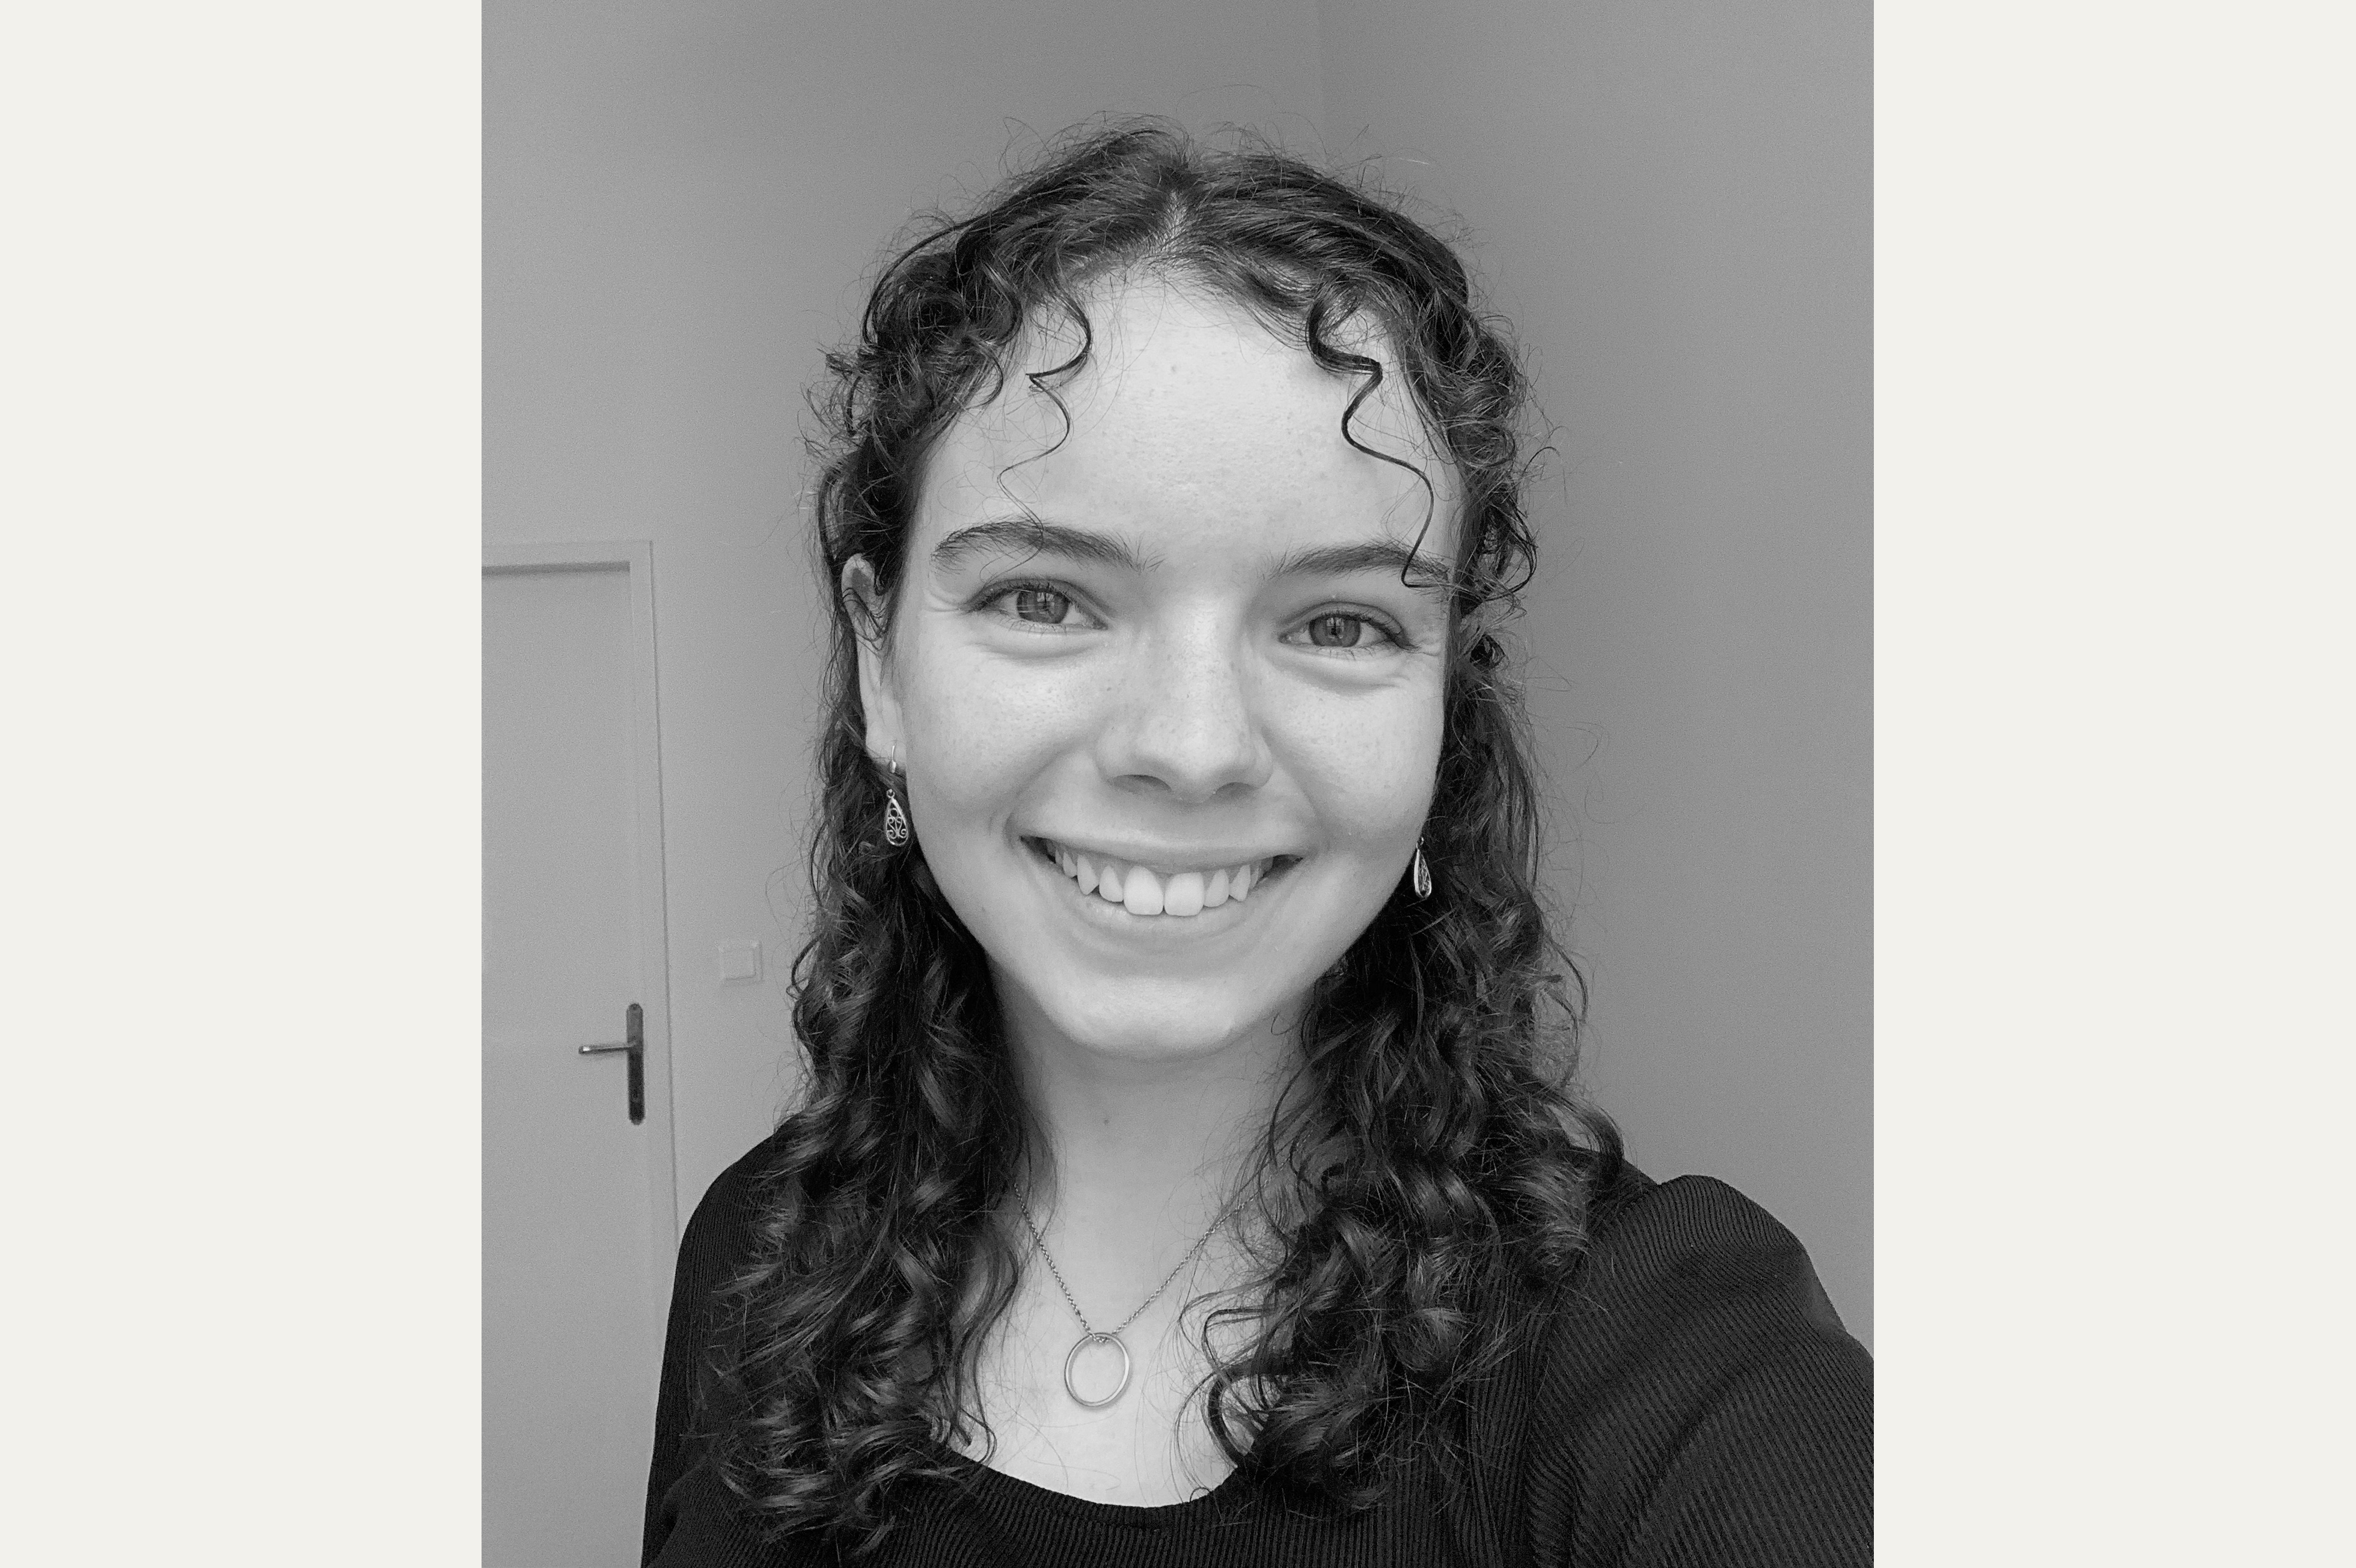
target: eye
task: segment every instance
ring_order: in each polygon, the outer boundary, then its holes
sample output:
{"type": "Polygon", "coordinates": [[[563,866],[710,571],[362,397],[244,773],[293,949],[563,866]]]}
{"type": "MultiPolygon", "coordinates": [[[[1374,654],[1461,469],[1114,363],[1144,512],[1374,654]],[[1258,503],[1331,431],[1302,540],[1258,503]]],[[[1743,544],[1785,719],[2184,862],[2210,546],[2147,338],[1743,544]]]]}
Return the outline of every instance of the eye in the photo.
{"type": "Polygon", "coordinates": [[[1019,588],[1009,593],[1012,613],[1017,619],[1040,624],[1057,625],[1063,624],[1073,606],[1068,595],[1051,590],[1037,588],[1019,588]]]}
{"type": "Polygon", "coordinates": [[[998,582],[984,589],[970,602],[969,608],[996,620],[1002,625],[1011,623],[1036,634],[1102,630],[1102,622],[1072,592],[1050,581],[998,582]]]}
{"type": "Polygon", "coordinates": [[[1286,636],[1285,641],[1333,650],[1372,653],[1384,648],[1401,649],[1409,645],[1404,634],[1368,612],[1354,610],[1325,610],[1309,618],[1286,636]]]}
{"type": "Polygon", "coordinates": [[[1311,641],[1314,645],[1344,648],[1357,645],[1366,624],[1362,619],[1351,615],[1332,613],[1316,617],[1308,625],[1311,641]]]}

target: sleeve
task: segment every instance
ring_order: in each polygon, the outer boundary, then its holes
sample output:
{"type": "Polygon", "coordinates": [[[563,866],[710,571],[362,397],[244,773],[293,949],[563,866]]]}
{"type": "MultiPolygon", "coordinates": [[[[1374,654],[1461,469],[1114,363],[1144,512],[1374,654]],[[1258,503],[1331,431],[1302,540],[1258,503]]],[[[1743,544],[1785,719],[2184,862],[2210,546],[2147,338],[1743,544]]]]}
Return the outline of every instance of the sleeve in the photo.
{"type": "Polygon", "coordinates": [[[713,1299],[720,1287],[740,1268],[750,1252],[755,1207],[753,1187],[773,1151],[766,1141],[717,1178],[697,1207],[682,1234],[669,1312],[649,1470],[641,1562],[652,1564],[679,1524],[682,1500],[692,1489],[691,1476],[701,1459],[698,1425],[711,1378],[717,1329],[713,1299]]]}
{"type": "Polygon", "coordinates": [[[1799,1243],[1770,1216],[1723,1183],[1690,1176],[1644,1191],[1610,1219],[1562,1302],[1533,1420],[1532,1532],[1539,1562],[1620,1568],[1863,1568],[1871,1563],[1871,1358],[1840,1326],[1799,1243]]]}

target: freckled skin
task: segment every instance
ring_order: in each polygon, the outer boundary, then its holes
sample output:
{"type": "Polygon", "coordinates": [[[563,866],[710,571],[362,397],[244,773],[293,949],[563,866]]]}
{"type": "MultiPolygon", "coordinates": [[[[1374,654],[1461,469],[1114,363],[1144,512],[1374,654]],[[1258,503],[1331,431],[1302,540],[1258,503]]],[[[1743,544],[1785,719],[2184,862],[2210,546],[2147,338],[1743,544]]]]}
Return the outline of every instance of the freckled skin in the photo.
{"type": "MultiPolygon", "coordinates": [[[[1444,601],[1402,585],[1397,567],[1270,577],[1287,554],[1331,546],[1418,541],[1430,501],[1415,475],[1351,449],[1340,431],[1354,386],[1219,298],[1148,281],[1110,284],[1089,303],[1096,340],[1089,368],[1055,386],[1072,426],[1022,376],[1067,359],[1072,345],[1048,335],[1029,346],[998,400],[956,420],[931,453],[888,643],[861,661],[872,751],[901,758],[914,832],[945,895],[982,944],[1017,1038],[1140,1064],[1197,1059],[1280,1029],[1285,1014],[1394,895],[1424,824],[1439,753],[1447,615],[1444,601]],[[1172,860],[1241,848],[1301,857],[1242,905],[1184,921],[1143,920],[1093,907],[1023,842],[1027,836],[1102,847],[1159,845],[1172,860]],[[959,528],[1027,510],[1042,519],[1120,540],[1147,570],[1000,545],[938,565],[933,549],[959,528]],[[1355,614],[1355,647],[1331,644],[1355,614]],[[1030,589],[1026,617],[1007,583],[1030,589]]],[[[1452,548],[1456,483],[1432,452],[1392,369],[1353,427],[1363,442],[1418,464],[1439,488],[1423,554],[1443,564],[1452,548]]]]}

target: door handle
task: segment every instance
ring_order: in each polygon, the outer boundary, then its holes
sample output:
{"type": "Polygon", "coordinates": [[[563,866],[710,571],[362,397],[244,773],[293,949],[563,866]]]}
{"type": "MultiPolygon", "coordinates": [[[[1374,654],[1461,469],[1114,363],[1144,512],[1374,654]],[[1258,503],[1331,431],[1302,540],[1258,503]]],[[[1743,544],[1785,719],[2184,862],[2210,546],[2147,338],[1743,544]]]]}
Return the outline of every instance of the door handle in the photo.
{"type": "Polygon", "coordinates": [[[626,1015],[626,1039],[624,1042],[584,1045],[577,1048],[581,1055],[626,1052],[627,1064],[627,1102],[628,1120],[634,1125],[642,1124],[645,1116],[645,1093],[643,1012],[640,1004],[634,1002],[628,1005],[626,1015]]]}

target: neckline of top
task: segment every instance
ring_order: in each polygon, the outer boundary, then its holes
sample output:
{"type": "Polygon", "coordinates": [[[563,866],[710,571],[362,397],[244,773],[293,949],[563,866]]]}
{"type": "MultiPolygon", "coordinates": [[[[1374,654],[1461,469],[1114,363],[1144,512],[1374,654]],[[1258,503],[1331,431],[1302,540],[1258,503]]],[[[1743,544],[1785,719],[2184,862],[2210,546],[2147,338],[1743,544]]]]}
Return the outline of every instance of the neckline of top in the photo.
{"type": "Polygon", "coordinates": [[[1234,1469],[1217,1484],[1188,1499],[1167,1504],[1145,1505],[1104,1502],[1035,1483],[998,1469],[938,1443],[935,1445],[954,1467],[966,1472],[982,1490],[995,1492],[1009,1502],[1028,1502],[1103,1523],[1135,1527],[1163,1528],[1212,1513],[1243,1490],[1243,1470],[1234,1469]]]}

